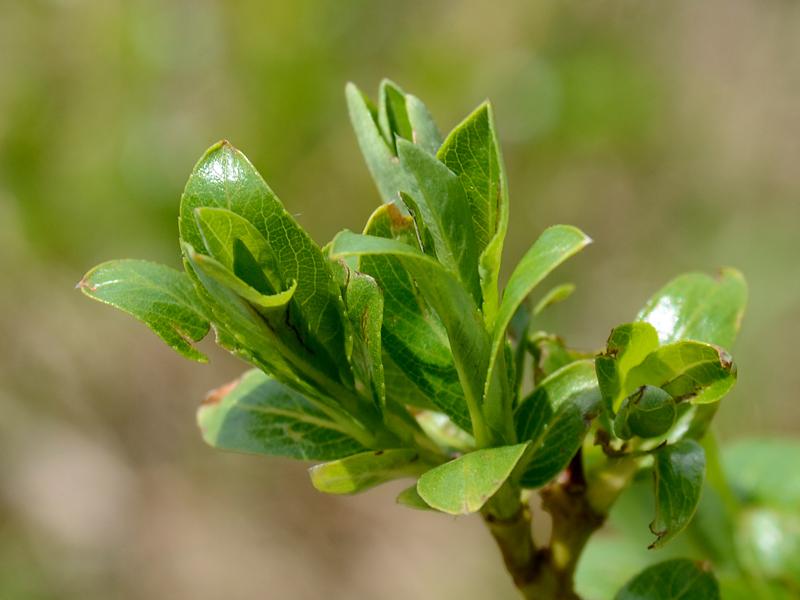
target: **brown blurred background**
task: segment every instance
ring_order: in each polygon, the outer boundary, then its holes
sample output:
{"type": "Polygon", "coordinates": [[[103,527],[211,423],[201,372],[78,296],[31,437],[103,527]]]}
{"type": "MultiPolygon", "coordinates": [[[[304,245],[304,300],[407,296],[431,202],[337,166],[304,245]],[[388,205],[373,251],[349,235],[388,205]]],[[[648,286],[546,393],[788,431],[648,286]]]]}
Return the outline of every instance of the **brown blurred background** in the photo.
{"type": "Polygon", "coordinates": [[[650,293],[681,271],[731,265],[743,270],[752,287],[750,305],[736,354],[741,381],[720,412],[719,427],[724,441],[759,432],[795,435],[800,431],[800,269],[797,231],[800,226],[800,3],[789,0],[465,2],[190,0],[0,0],[0,358],[0,598],[18,599],[284,598],[289,599],[475,599],[515,597],[480,520],[410,512],[393,505],[394,485],[354,498],[323,497],[312,490],[301,463],[218,453],[204,446],[194,427],[194,409],[207,390],[237,375],[244,367],[206,342],[213,360],[206,366],[183,362],[133,319],[85,300],[72,286],[91,265],[111,257],[143,257],[178,265],[176,218],[180,191],[193,164],[207,146],[224,136],[245,151],[303,225],[322,243],[344,227],[359,229],[378,200],[350,131],[342,91],[348,79],[372,93],[385,75],[425,100],[446,131],[488,95],[495,104],[511,185],[511,224],[505,266],[513,264],[546,225],[558,222],[580,225],[597,243],[553,278],[578,284],[574,299],[552,311],[545,324],[580,346],[599,348],[613,325],[631,319],[650,293]]]}

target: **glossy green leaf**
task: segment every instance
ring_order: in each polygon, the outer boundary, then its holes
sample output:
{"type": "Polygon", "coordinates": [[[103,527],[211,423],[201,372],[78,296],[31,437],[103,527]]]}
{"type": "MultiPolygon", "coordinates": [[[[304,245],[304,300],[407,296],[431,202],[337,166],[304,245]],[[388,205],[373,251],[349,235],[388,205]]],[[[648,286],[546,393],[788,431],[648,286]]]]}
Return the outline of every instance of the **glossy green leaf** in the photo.
{"type": "Polygon", "coordinates": [[[642,386],[630,396],[624,400],[614,420],[614,433],[621,439],[627,440],[635,436],[645,439],[657,437],[666,434],[676,421],[677,415],[677,410],[674,399],[666,392],[659,388],[651,386],[642,386]]]}
{"type": "MultiPolygon", "coordinates": [[[[506,339],[506,331],[514,315],[522,303],[535,286],[559,265],[587,245],[591,240],[577,228],[557,225],[546,229],[524,256],[513,272],[505,289],[494,328],[488,369],[485,381],[484,398],[487,403],[497,401],[498,396],[492,393],[500,351],[506,339]]],[[[490,407],[489,411],[504,412],[506,408],[490,407]]]]}
{"type": "Polygon", "coordinates": [[[378,111],[364,94],[353,83],[348,83],[345,90],[350,119],[358,141],[359,146],[369,171],[378,188],[383,203],[399,202],[400,198],[399,191],[408,189],[414,182],[407,177],[394,153],[394,146],[388,142],[381,131],[378,121],[378,111]]]}
{"type": "Polygon", "coordinates": [[[370,394],[377,408],[382,412],[386,402],[386,394],[382,356],[381,331],[384,305],[382,292],[373,278],[352,270],[345,291],[345,300],[347,315],[351,323],[354,340],[352,358],[352,363],[357,379],[369,388],[370,394]]]}
{"type": "Polygon", "coordinates": [[[736,367],[731,358],[724,350],[712,345],[693,341],[681,341],[662,346],[647,356],[640,364],[629,371],[624,383],[624,394],[629,395],[642,385],[652,385],[662,388],[678,401],[688,399],[697,404],[716,402],[726,394],[735,384],[737,372],[736,367]]]}
{"type": "Polygon", "coordinates": [[[726,476],[737,494],[745,504],[760,504],[792,510],[800,512],[800,477],[795,476],[800,465],[800,440],[785,438],[750,438],[736,441],[724,447],[722,458],[726,476]]]}
{"type": "Polygon", "coordinates": [[[427,301],[441,318],[447,332],[455,364],[470,413],[476,439],[483,441],[488,440],[488,432],[481,429],[482,421],[480,407],[489,342],[479,313],[472,299],[456,279],[438,263],[411,246],[398,241],[372,236],[359,235],[344,230],[333,241],[331,253],[334,257],[352,255],[384,255],[398,258],[407,272],[412,276],[427,301]]]}
{"type": "Polygon", "coordinates": [[[566,300],[573,294],[576,288],[574,284],[568,283],[556,286],[547,292],[537,303],[532,311],[534,316],[537,316],[549,307],[566,300]]]}
{"type": "Polygon", "coordinates": [[[210,325],[203,313],[200,302],[186,274],[160,264],[138,260],[118,260],[103,263],[90,270],[81,280],[78,285],[82,292],[89,297],[115,307],[133,316],[144,323],[168,345],[184,357],[202,362],[208,359],[191,344],[202,339],[208,333],[210,325]]]}
{"type": "Polygon", "coordinates": [[[653,548],[662,546],[679,533],[689,524],[698,506],[703,485],[705,470],[705,454],[703,449],[695,440],[686,439],[659,449],[654,454],[654,482],[656,513],[650,529],[658,538],[649,546],[653,548]]]}
{"type": "Polygon", "coordinates": [[[418,493],[416,483],[400,492],[396,498],[397,503],[416,510],[425,510],[430,511],[435,510],[426,503],[418,493]]]}
{"type": "Polygon", "coordinates": [[[417,484],[418,493],[429,506],[446,513],[456,515],[473,513],[480,510],[483,506],[508,478],[527,448],[527,443],[517,445],[484,449],[469,453],[433,469],[421,476],[417,484]]]}
{"type": "Polygon", "coordinates": [[[483,301],[482,307],[487,323],[493,324],[498,305],[498,279],[503,246],[508,222],[508,195],[506,178],[490,103],[484,103],[453,130],[442,144],[437,156],[459,179],[465,191],[479,256],[479,269],[483,301]]]}
{"type": "Polygon", "coordinates": [[[515,412],[515,420],[518,439],[531,442],[525,458],[526,467],[521,479],[522,485],[526,487],[538,487],[548,482],[566,467],[581,445],[593,418],[599,413],[601,400],[593,365],[590,360],[583,360],[564,367],[540,383],[531,394],[522,401],[515,412]]]}
{"type": "MultiPolygon", "coordinates": [[[[413,279],[398,258],[390,255],[365,255],[360,257],[359,270],[372,276],[384,292],[384,311],[382,341],[384,352],[397,367],[392,374],[390,362],[384,360],[387,395],[395,398],[402,404],[420,405],[419,398],[420,393],[435,407],[449,416],[465,431],[471,431],[471,423],[444,325],[425,300],[413,279]],[[403,389],[411,392],[404,397],[403,389]]],[[[415,244],[416,236],[412,219],[403,215],[393,204],[380,206],[372,215],[365,229],[366,234],[415,244]]]]}
{"type": "Polygon", "coordinates": [[[357,425],[348,428],[330,419],[326,413],[306,398],[258,370],[250,370],[241,379],[212,393],[198,410],[198,421],[204,440],[210,445],[219,449],[308,460],[332,460],[364,451],[364,446],[352,436],[357,425]]]}
{"type": "Polygon", "coordinates": [[[613,329],[607,341],[606,351],[595,358],[595,363],[600,389],[609,409],[617,410],[625,397],[633,392],[627,392],[625,381],[630,370],[641,363],[649,354],[658,348],[658,335],[655,329],[648,323],[629,323],[617,327],[613,329]]]}
{"type": "Polygon", "coordinates": [[[477,305],[481,303],[481,294],[478,270],[478,253],[470,217],[470,207],[459,178],[442,163],[413,143],[402,139],[397,142],[398,154],[403,168],[415,178],[419,192],[408,189],[402,190],[413,197],[419,212],[419,216],[433,239],[436,256],[441,264],[458,278],[461,283],[472,295],[477,305]]]}
{"type": "Polygon", "coordinates": [[[331,494],[355,494],[392,480],[419,475],[426,470],[426,466],[421,463],[419,450],[404,448],[364,452],[348,457],[314,466],[309,471],[312,484],[319,491],[331,494]]]}
{"type": "Polygon", "coordinates": [[[648,567],[625,585],[615,596],[615,600],[720,600],[719,587],[714,575],[700,564],[686,559],[673,559],[648,567]]]}
{"type": "Polygon", "coordinates": [[[742,274],[733,269],[723,269],[717,279],[701,273],[691,273],[680,276],[669,283],[649,300],[636,319],[651,323],[657,331],[661,342],[667,343],[685,339],[690,339],[713,344],[726,348],[731,348],[738,333],[747,300],[747,286],[742,274]]]}
{"type": "Polygon", "coordinates": [[[196,249],[205,248],[205,241],[198,226],[195,214],[196,209],[206,207],[227,209],[251,223],[264,239],[274,255],[282,286],[274,291],[283,291],[295,280],[297,285],[291,305],[290,316],[292,326],[303,343],[312,347],[319,345],[344,375],[350,371],[345,359],[344,345],[343,307],[339,290],[332,276],[328,262],[317,245],[286,210],[246,157],[227,142],[220,142],[210,148],[197,164],[188,181],[182,198],[179,223],[181,238],[196,249]]]}

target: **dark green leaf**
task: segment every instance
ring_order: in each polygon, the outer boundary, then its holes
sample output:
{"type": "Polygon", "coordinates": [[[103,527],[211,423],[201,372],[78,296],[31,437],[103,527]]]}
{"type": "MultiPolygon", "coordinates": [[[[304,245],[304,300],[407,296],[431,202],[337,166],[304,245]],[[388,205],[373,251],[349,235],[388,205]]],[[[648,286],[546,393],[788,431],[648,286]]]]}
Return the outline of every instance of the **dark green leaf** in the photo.
{"type": "Polygon", "coordinates": [[[472,299],[456,279],[438,263],[413,247],[398,241],[372,236],[359,235],[345,230],[334,239],[331,252],[334,257],[352,255],[382,255],[393,256],[399,259],[406,271],[411,274],[426,300],[440,316],[447,332],[455,364],[470,413],[476,438],[481,444],[489,439],[488,431],[482,428],[480,408],[489,342],[479,313],[472,299]]]}
{"type": "Polygon", "coordinates": [[[650,529],[658,538],[649,546],[653,548],[662,546],[679,533],[689,524],[698,506],[703,485],[705,469],[705,454],[702,447],[695,440],[686,439],[659,449],[654,454],[654,482],[656,513],[650,529]]]}
{"type": "Polygon", "coordinates": [[[687,559],[674,559],[659,563],[647,568],[625,585],[616,595],[615,600],[719,600],[720,596],[717,582],[712,573],[699,564],[687,559]]]}
{"type": "Polygon", "coordinates": [[[631,395],[639,386],[652,385],[662,388],[678,401],[688,399],[697,404],[717,402],[735,385],[737,370],[729,354],[715,346],[695,341],[682,341],[663,346],[648,355],[640,364],[629,371],[624,383],[624,395],[631,395]]]}
{"type": "Polygon", "coordinates": [[[419,452],[414,449],[389,449],[366,452],[314,466],[309,471],[312,484],[319,491],[331,494],[356,494],[391,480],[419,475],[427,469],[421,462],[419,452]]]}
{"type": "Polygon", "coordinates": [[[731,348],[738,333],[747,300],[747,286],[741,274],[733,269],[723,269],[717,279],[701,273],[690,273],[677,277],[651,298],[636,319],[651,323],[656,329],[662,344],[685,339],[690,339],[713,344],[726,348],[731,348]]]}
{"type": "MultiPolygon", "coordinates": [[[[444,325],[436,314],[428,305],[411,276],[398,258],[388,255],[365,255],[360,258],[359,270],[374,277],[384,292],[384,313],[382,337],[384,351],[395,365],[393,380],[400,383],[399,387],[390,380],[390,363],[384,360],[387,394],[390,398],[397,394],[397,402],[419,406],[419,395],[423,394],[431,404],[449,416],[466,431],[471,431],[471,423],[444,325]],[[412,389],[407,396],[402,395],[404,389],[412,389]]],[[[365,229],[366,234],[405,242],[414,245],[416,238],[411,217],[403,216],[393,204],[380,206],[372,215],[365,229]]]]}
{"type": "Polygon", "coordinates": [[[530,446],[525,458],[526,467],[520,483],[526,487],[538,487],[545,484],[566,467],[581,445],[590,425],[600,408],[600,397],[593,365],[590,360],[582,360],[564,367],[541,382],[533,392],[521,402],[515,413],[515,420],[518,439],[525,441],[530,440],[530,446]]]}
{"type": "Polygon", "coordinates": [[[440,149],[437,156],[459,179],[466,193],[480,264],[480,274],[483,302],[483,310],[487,323],[493,324],[498,305],[498,280],[502,250],[508,222],[508,198],[507,183],[490,104],[485,102],[450,133],[440,149]]]}
{"type": "Polygon", "coordinates": [[[100,264],[88,272],[78,284],[83,293],[89,297],[115,307],[137,318],[149,327],[171,347],[184,357],[206,363],[207,358],[193,347],[192,343],[201,340],[208,332],[210,326],[203,314],[200,302],[186,274],[159,264],[138,260],[117,260],[100,264]]]}
{"type": "Polygon", "coordinates": [[[482,301],[478,271],[478,249],[475,242],[468,201],[458,177],[441,162],[411,142],[400,139],[397,144],[398,152],[402,167],[416,179],[418,193],[410,189],[402,189],[414,198],[422,222],[433,239],[436,256],[441,264],[456,276],[472,295],[477,305],[482,301]]]}
{"type": "Polygon", "coordinates": [[[666,392],[659,388],[651,386],[642,386],[630,396],[624,400],[614,420],[614,431],[617,437],[626,440],[636,436],[646,439],[660,436],[666,434],[676,421],[677,411],[674,399],[666,392]]]}
{"type": "Polygon", "coordinates": [[[483,506],[508,478],[527,447],[526,443],[517,445],[484,449],[469,453],[433,469],[421,476],[417,484],[418,493],[429,506],[446,513],[456,515],[473,513],[480,510],[483,506]]]}
{"type": "Polygon", "coordinates": [[[205,441],[210,445],[220,449],[259,454],[288,457],[305,460],[331,460],[364,451],[364,446],[352,436],[358,435],[359,427],[356,422],[335,421],[315,403],[258,370],[250,370],[241,379],[213,392],[198,410],[198,422],[205,441]]]}

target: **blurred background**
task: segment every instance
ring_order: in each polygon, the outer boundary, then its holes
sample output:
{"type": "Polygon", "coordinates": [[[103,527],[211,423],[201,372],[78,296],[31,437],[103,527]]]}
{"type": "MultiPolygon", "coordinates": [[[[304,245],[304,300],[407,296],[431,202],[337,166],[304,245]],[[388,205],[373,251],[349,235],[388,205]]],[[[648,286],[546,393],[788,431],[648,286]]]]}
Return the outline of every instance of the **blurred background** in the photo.
{"type": "Polygon", "coordinates": [[[631,319],[650,294],[679,272],[737,266],[752,286],[749,309],[738,345],[739,382],[717,419],[723,442],[755,434],[797,435],[800,430],[800,352],[800,267],[797,230],[800,225],[800,4],[789,0],[555,1],[490,3],[473,1],[173,0],[0,0],[0,407],[0,597],[12,599],[278,598],[295,599],[475,599],[516,597],[480,520],[410,512],[392,503],[400,483],[353,498],[322,497],[313,491],[299,462],[217,453],[204,446],[194,426],[194,411],[207,390],[238,375],[245,367],[204,341],[211,365],[185,363],[133,319],[84,299],[73,287],[88,268],[108,258],[147,258],[179,266],[176,215],[181,189],[197,157],[218,138],[228,138],[248,155],[299,221],[323,244],[342,228],[359,229],[378,200],[349,127],[342,87],[351,79],[373,95],[384,75],[424,99],[446,132],[487,96],[494,102],[510,178],[512,215],[505,265],[512,265],[547,224],[570,223],[582,227],[597,242],[552,279],[577,283],[576,296],[552,311],[546,323],[579,347],[600,348],[612,326],[631,319]]]}

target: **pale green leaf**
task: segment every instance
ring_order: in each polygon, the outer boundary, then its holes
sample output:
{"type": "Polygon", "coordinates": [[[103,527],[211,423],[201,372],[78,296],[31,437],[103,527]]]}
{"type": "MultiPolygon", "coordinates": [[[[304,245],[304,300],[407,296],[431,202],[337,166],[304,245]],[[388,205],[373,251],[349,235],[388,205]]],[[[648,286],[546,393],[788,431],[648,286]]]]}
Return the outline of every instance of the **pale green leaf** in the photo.
{"type": "Polygon", "coordinates": [[[433,469],[421,476],[417,484],[418,493],[429,506],[446,513],[456,515],[473,513],[480,510],[509,477],[527,448],[527,443],[517,445],[483,449],[469,453],[433,469]]]}
{"type": "Polygon", "coordinates": [[[405,448],[372,451],[360,453],[352,456],[314,466],[309,471],[312,484],[319,491],[331,494],[356,494],[386,482],[401,478],[418,476],[428,468],[421,462],[419,450],[405,448]]]}
{"type": "Polygon", "coordinates": [[[544,485],[564,469],[581,446],[592,420],[600,411],[600,397],[593,365],[589,359],[572,363],[557,371],[541,382],[532,393],[521,402],[515,413],[515,420],[518,439],[531,442],[524,460],[526,466],[521,479],[522,486],[534,488],[544,485]]]}
{"type": "Polygon", "coordinates": [[[723,449],[723,462],[726,475],[731,485],[744,503],[751,504],[760,504],[783,508],[800,512],[800,477],[795,476],[800,465],[800,440],[785,438],[751,438],[736,441],[723,449]]]}
{"type": "Polygon", "coordinates": [[[690,560],[684,559],[673,559],[656,564],[647,568],[626,584],[615,596],[615,600],[720,600],[719,586],[713,574],[701,565],[690,560]]]}
{"type": "Polygon", "coordinates": [[[365,447],[352,436],[357,426],[349,428],[330,419],[326,413],[308,399],[258,370],[250,370],[241,379],[212,393],[198,410],[198,421],[204,440],[210,445],[219,449],[308,460],[332,460],[364,451],[365,447]]]}
{"type": "Polygon", "coordinates": [[[537,303],[533,310],[533,315],[537,316],[543,312],[546,309],[551,306],[564,301],[570,297],[576,289],[574,284],[570,283],[566,283],[557,286],[548,291],[537,303]]]}
{"type": "Polygon", "coordinates": [[[89,297],[115,307],[133,316],[144,323],[167,344],[184,357],[202,362],[207,360],[204,354],[195,349],[191,343],[203,339],[209,330],[209,323],[203,313],[200,302],[186,274],[166,266],[142,260],[119,260],[102,263],[91,270],[81,279],[78,285],[82,292],[89,297]]]}
{"type": "Polygon", "coordinates": [[[641,363],[650,353],[657,349],[659,344],[657,331],[649,324],[640,322],[621,325],[613,329],[607,341],[606,351],[595,358],[595,363],[600,389],[609,408],[616,411],[626,396],[633,392],[626,393],[625,381],[630,370],[641,363]]]}
{"type": "Polygon", "coordinates": [[[712,403],[718,401],[732,388],[736,381],[737,369],[730,356],[724,350],[706,343],[691,341],[680,341],[663,346],[652,352],[638,365],[630,370],[624,382],[624,395],[627,396],[643,385],[652,385],[662,388],[678,401],[687,399],[696,404],[712,403]]]}
{"type": "Polygon", "coordinates": [[[427,108],[420,99],[410,94],[406,94],[406,107],[408,118],[412,128],[412,141],[417,144],[424,150],[432,154],[436,153],[442,143],[442,136],[433,118],[427,108]]]}
{"type": "Polygon", "coordinates": [[[416,484],[415,484],[400,492],[396,498],[397,503],[416,510],[424,510],[430,511],[435,510],[427,504],[418,493],[416,484]]]}
{"type": "Polygon", "coordinates": [[[773,508],[757,507],[748,508],[739,514],[736,525],[736,545],[737,553],[744,567],[751,575],[760,579],[790,581],[796,586],[800,586],[800,512],[797,505],[788,510],[781,510],[773,508]]]}
{"type": "Polygon", "coordinates": [[[662,344],[685,339],[690,339],[713,344],[726,348],[731,348],[738,333],[748,296],[746,283],[740,272],[730,268],[722,270],[717,279],[701,273],[690,273],[677,277],[652,297],[636,319],[651,323],[656,329],[662,344]]]}
{"type": "Polygon", "coordinates": [[[695,440],[685,439],[654,451],[654,465],[653,469],[656,512],[649,529],[658,537],[649,548],[661,547],[687,526],[697,510],[703,485],[705,470],[705,454],[703,448],[695,440]]]}

